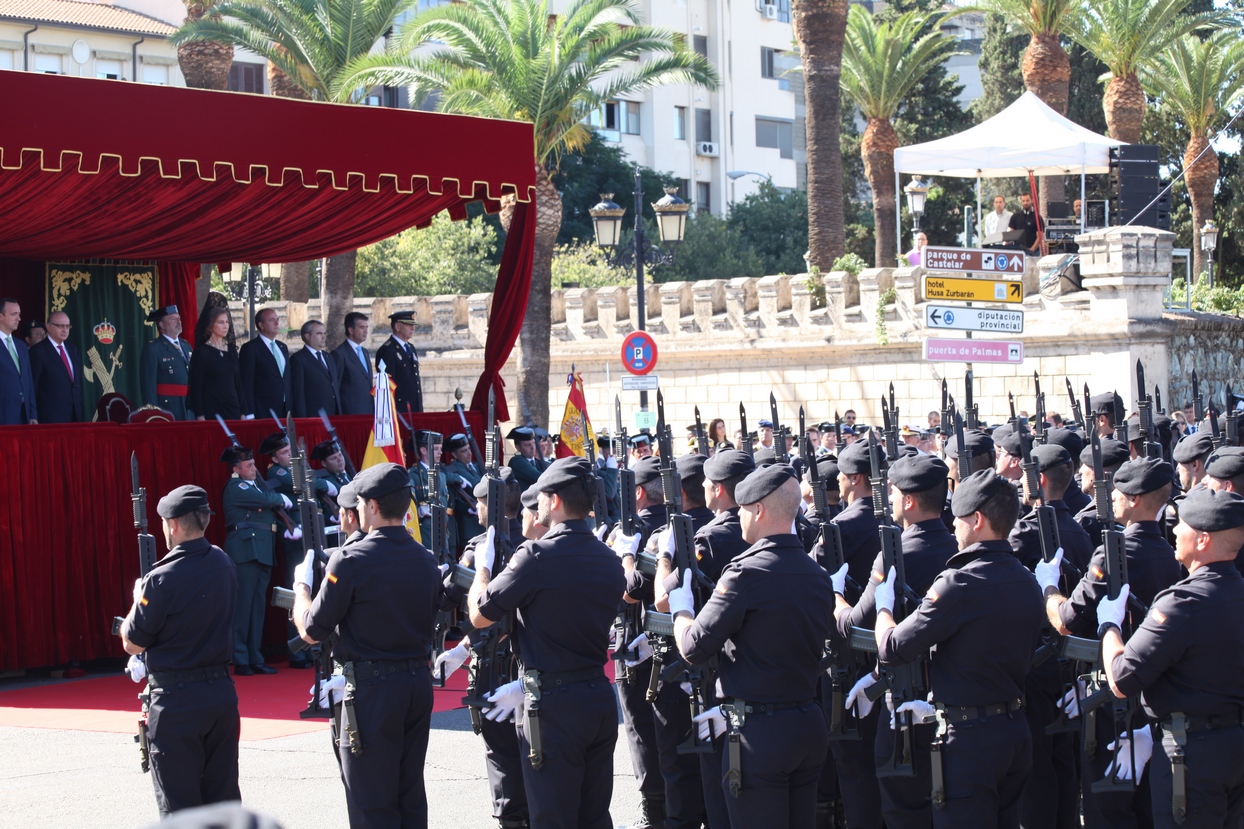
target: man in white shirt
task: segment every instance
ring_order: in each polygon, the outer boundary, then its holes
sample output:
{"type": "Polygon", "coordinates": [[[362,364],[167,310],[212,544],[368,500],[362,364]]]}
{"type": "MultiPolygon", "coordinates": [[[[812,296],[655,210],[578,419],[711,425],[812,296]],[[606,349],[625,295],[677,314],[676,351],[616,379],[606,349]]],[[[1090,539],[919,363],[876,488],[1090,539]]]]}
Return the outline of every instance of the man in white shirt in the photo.
{"type": "Polygon", "coordinates": [[[1012,213],[1006,209],[1005,198],[1001,195],[996,195],[993,201],[993,210],[985,215],[982,222],[982,246],[1000,246],[1004,244],[1003,234],[1009,227],[1012,213]]]}

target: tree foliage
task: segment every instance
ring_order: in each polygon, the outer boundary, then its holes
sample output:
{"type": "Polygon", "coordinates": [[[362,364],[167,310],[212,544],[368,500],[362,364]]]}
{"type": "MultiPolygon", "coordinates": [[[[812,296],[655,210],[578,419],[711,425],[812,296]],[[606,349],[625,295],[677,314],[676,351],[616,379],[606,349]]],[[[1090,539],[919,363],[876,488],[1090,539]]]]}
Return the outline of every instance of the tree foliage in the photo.
{"type": "Polygon", "coordinates": [[[497,271],[492,259],[497,249],[497,233],[481,217],[454,222],[444,212],[436,216],[429,227],[422,229],[412,228],[359,251],[356,269],[356,291],[363,296],[428,296],[442,294],[488,292],[494,288],[497,271]]]}

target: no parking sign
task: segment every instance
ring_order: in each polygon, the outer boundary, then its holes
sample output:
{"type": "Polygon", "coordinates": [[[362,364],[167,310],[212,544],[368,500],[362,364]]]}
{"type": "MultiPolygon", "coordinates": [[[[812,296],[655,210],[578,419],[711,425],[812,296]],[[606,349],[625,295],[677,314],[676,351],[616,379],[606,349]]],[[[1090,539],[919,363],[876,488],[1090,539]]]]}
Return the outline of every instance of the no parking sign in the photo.
{"type": "Polygon", "coordinates": [[[636,331],[627,336],[622,343],[621,355],[624,368],[630,373],[636,375],[645,375],[652,371],[656,366],[658,354],[656,344],[652,337],[645,331],[636,331]]]}

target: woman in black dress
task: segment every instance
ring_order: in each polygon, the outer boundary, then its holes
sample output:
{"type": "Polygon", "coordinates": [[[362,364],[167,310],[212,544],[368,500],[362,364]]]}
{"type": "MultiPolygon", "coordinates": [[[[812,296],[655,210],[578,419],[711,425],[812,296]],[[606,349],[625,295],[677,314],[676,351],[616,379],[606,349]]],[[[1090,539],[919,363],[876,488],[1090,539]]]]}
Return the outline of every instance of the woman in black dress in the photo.
{"type": "Polygon", "coordinates": [[[189,365],[189,395],[188,404],[199,420],[214,419],[217,414],[226,419],[241,419],[241,410],[239,388],[239,363],[236,350],[227,340],[231,324],[227,308],[209,308],[201,319],[196,332],[196,345],[189,365]]]}

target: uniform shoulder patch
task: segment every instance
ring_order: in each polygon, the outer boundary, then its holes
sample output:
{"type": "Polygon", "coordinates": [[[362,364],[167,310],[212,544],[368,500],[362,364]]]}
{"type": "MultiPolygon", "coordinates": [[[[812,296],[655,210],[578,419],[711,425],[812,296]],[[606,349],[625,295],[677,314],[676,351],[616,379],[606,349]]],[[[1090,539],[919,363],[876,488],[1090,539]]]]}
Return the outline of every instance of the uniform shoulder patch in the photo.
{"type": "Polygon", "coordinates": [[[1150,612],[1150,618],[1159,625],[1164,624],[1167,619],[1166,615],[1156,608],[1153,608],[1150,612]]]}
{"type": "Polygon", "coordinates": [[[939,599],[939,595],[935,588],[932,585],[926,593],[925,598],[931,601],[935,602],[939,599]]]}
{"type": "Polygon", "coordinates": [[[1090,568],[1091,573],[1095,579],[1100,580],[1105,577],[1104,571],[1097,565],[1093,564],[1090,568]]]}
{"type": "Polygon", "coordinates": [[[872,570],[872,577],[876,582],[881,583],[885,581],[885,575],[881,571],[877,570],[872,570]]]}
{"type": "Polygon", "coordinates": [[[239,480],[238,485],[238,489],[247,489],[252,485],[247,481],[243,480],[239,480]]]}
{"type": "Polygon", "coordinates": [[[338,582],[338,577],[331,572],[327,572],[326,577],[329,582],[335,584],[338,582]]]}

